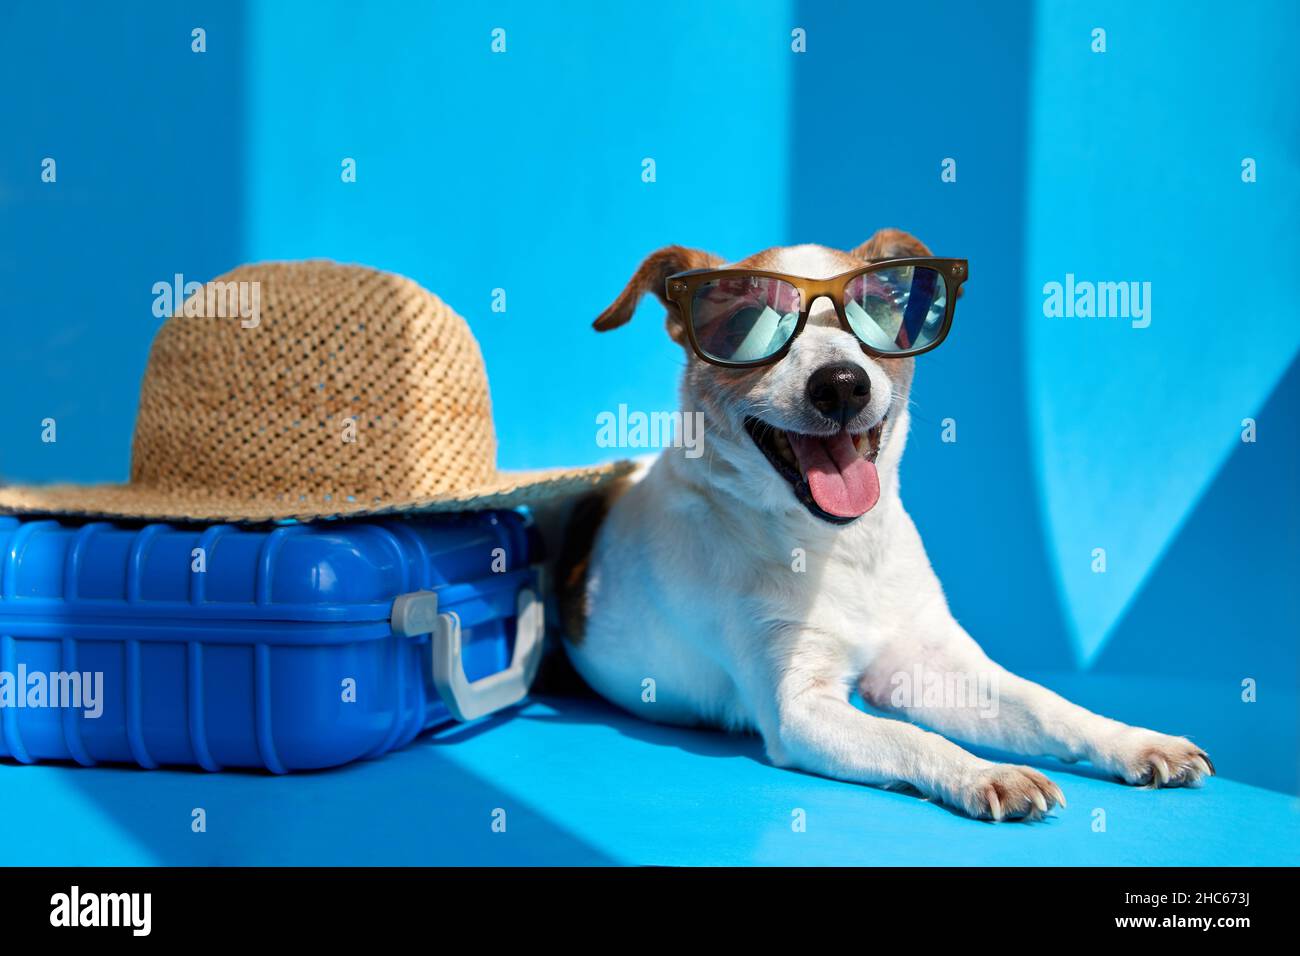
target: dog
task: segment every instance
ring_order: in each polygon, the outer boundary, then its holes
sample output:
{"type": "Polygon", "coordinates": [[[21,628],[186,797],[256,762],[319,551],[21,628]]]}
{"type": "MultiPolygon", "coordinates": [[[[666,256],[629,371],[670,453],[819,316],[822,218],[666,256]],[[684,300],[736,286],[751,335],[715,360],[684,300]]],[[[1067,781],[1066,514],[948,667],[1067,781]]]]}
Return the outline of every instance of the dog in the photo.
{"type": "Polygon", "coordinates": [[[593,323],[603,333],[627,323],[645,292],[654,292],[668,309],[667,332],[687,353],[680,385],[682,410],[704,414],[705,454],[693,460],[669,447],[612,494],[576,508],[560,573],[568,656],[583,679],[605,699],[640,717],[668,724],[758,732],[772,764],[844,781],[914,791],[981,820],[1035,820],[1066,804],[1062,789],[1034,768],[982,759],[948,738],[1016,754],[1085,760],[1130,784],[1163,787],[1196,785],[1215,772],[1207,753],[1187,739],[1128,725],[1093,713],[995,664],[955,620],[898,491],[898,471],[909,428],[909,394],[917,358],[873,358],[837,317],[835,304],[824,295],[810,305],[806,324],[778,362],[755,368],[727,368],[702,360],[665,282],[691,270],[754,269],[820,280],[842,275],[871,263],[932,255],[919,240],[900,230],[885,228],[850,253],[813,244],[769,249],[730,265],[703,251],[673,245],[648,255],[617,299],[593,323]],[[876,714],[852,705],[855,689],[876,714]],[[949,693],[977,687],[994,694],[949,693]]]}

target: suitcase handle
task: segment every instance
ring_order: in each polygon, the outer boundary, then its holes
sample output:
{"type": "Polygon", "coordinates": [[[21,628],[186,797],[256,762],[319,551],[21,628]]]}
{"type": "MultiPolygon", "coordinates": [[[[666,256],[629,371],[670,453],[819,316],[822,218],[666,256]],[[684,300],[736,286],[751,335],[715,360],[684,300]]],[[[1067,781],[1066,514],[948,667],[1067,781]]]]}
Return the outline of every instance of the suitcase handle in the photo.
{"type": "Polygon", "coordinates": [[[454,612],[439,613],[431,641],[433,682],[442,700],[457,720],[469,721],[518,703],[527,695],[540,664],[545,625],[543,604],[531,588],[520,589],[517,600],[517,630],[511,664],[507,669],[472,682],[466,677],[461,658],[461,628],[459,616],[454,612]]]}

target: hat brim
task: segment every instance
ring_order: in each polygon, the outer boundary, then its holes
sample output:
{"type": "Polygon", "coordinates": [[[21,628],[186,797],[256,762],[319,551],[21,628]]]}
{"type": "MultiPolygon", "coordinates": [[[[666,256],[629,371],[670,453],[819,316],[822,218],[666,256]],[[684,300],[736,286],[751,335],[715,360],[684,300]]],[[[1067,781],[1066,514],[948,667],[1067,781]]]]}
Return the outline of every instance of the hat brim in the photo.
{"type": "Polygon", "coordinates": [[[220,495],[209,491],[167,491],[135,484],[0,486],[0,513],[35,515],[62,515],[148,521],[253,523],[287,520],[303,521],[417,512],[437,512],[511,509],[593,491],[632,471],[635,465],[628,460],[584,467],[497,473],[494,478],[480,487],[442,496],[361,500],[318,495],[281,495],[272,499],[220,495]]]}

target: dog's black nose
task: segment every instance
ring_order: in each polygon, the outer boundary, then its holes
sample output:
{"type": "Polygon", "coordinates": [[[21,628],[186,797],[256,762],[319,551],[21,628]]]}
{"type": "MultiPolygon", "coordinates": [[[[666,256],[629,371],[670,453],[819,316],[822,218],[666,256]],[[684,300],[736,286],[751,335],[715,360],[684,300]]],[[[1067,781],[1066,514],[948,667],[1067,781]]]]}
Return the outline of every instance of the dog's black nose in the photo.
{"type": "Polygon", "coordinates": [[[867,405],[870,394],[870,381],[865,370],[854,364],[845,363],[825,366],[815,371],[808,380],[807,393],[813,406],[843,427],[867,405]]]}

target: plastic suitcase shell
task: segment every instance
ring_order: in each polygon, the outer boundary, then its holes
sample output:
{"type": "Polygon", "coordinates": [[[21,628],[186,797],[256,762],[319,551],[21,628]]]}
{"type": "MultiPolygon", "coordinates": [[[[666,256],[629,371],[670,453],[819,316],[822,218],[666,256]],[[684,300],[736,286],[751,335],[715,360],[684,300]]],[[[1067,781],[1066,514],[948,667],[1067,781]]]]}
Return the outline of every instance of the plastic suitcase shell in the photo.
{"type": "Polygon", "coordinates": [[[402,747],[424,730],[457,719],[471,719],[521,700],[537,669],[544,625],[526,518],[512,511],[449,516],[268,526],[140,524],[0,516],[0,756],[28,763],[45,759],[202,767],[209,770],[257,767],[278,773],[335,766],[402,747]],[[99,716],[88,716],[88,698],[76,699],[71,675],[102,675],[99,716]],[[31,688],[45,680],[45,706],[31,688]]]}

